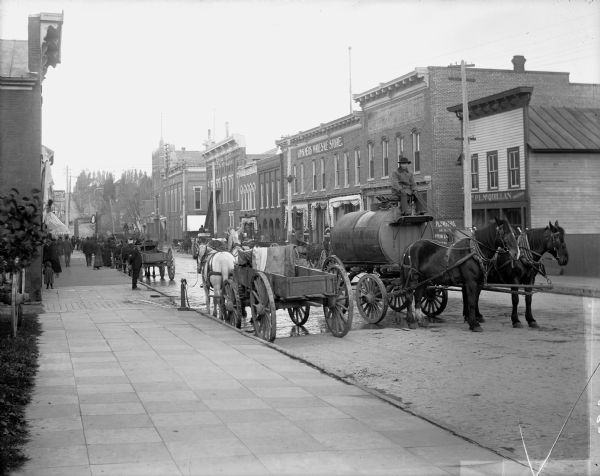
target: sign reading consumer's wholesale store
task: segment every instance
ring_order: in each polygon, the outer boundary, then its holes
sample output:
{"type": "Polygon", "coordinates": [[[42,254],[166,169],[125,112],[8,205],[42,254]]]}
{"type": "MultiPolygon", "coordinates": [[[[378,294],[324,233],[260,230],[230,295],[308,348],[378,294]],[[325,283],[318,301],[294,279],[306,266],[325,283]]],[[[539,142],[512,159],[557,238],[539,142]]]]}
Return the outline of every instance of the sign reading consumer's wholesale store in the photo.
{"type": "Polygon", "coordinates": [[[297,153],[298,158],[308,157],[312,155],[321,153],[338,148],[343,147],[343,136],[338,136],[340,137],[333,138],[304,147],[298,148],[297,153]]]}

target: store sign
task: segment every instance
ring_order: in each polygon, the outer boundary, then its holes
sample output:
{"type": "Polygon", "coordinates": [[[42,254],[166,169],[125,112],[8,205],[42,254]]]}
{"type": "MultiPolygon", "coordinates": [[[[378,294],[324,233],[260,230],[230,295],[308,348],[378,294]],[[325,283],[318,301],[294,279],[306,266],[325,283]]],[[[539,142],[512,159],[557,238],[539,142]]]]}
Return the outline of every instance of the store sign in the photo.
{"type": "Polygon", "coordinates": [[[340,137],[333,138],[304,147],[298,148],[297,153],[298,158],[308,157],[317,154],[329,151],[330,150],[339,148],[343,147],[343,136],[338,136],[340,137]]]}
{"type": "Polygon", "coordinates": [[[525,198],[525,190],[517,190],[515,191],[500,191],[496,192],[474,193],[472,195],[472,201],[480,203],[485,202],[511,201],[522,200],[525,198]]]}

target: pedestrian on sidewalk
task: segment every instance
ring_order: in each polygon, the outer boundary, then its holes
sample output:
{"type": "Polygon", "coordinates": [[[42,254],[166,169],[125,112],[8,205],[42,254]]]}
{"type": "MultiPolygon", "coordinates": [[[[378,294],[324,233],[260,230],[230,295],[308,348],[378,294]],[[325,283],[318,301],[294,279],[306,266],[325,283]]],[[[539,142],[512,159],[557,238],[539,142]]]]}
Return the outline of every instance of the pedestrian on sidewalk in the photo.
{"type": "Polygon", "coordinates": [[[138,277],[141,271],[142,265],[142,257],[138,247],[134,245],[131,248],[129,256],[129,262],[131,266],[132,270],[132,289],[138,289],[137,284],[138,277]]]}
{"type": "Polygon", "coordinates": [[[51,288],[53,289],[54,277],[54,271],[52,267],[52,263],[50,261],[46,261],[44,264],[44,284],[46,284],[46,289],[51,288]]]}
{"type": "Polygon", "coordinates": [[[56,274],[57,279],[62,271],[62,270],[59,258],[57,241],[53,238],[51,234],[48,234],[48,240],[43,248],[43,262],[50,261],[52,268],[56,274]]]}
{"type": "Polygon", "coordinates": [[[93,243],[90,238],[91,237],[86,237],[84,241],[83,241],[81,245],[81,249],[85,256],[86,262],[86,266],[89,267],[92,265],[93,243]]]}
{"type": "Polygon", "coordinates": [[[67,236],[63,243],[63,249],[65,261],[65,265],[66,267],[70,267],[70,261],[73,250],[72,242],[69,238],[68,236],[67,236]]]}
{"type": "Polygon", "coordinates": [[[64,243],[63,236],[59,236],[57,242],[57,249],[59,260],[59,264],[62,260],[60,259],[64,257],[64,243]]]}
{"type": "Polygon", "coordinates": [[[103,257],[103,245],[102,240],[98,240],[98,241],[95,248],[94,255],[94,261],[93,266],[95,270],[99,270],[101,268],[100,267],[104,266],[103,257]]]}

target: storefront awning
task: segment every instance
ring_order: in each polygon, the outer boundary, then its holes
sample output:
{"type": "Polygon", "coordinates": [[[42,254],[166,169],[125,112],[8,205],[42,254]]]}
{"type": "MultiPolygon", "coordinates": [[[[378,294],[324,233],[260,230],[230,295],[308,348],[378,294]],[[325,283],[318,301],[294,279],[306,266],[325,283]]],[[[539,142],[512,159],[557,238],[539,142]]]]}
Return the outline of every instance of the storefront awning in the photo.
{"type": "Polygon", "coordinates": [[[44,217],[43,221],[47,228],[48,232],[54,235],[63,235],[71,233],[69,229],[53,212],[47,212],[44,217]]]}
{"type": "Polygon", "coordinates": [[[361,199],[360,195],[349,195],[351,196],[336,197],[329,200],[330,207],[337,208],[344,205],[351,205],[355,207],[361,205],[361,199]]]}

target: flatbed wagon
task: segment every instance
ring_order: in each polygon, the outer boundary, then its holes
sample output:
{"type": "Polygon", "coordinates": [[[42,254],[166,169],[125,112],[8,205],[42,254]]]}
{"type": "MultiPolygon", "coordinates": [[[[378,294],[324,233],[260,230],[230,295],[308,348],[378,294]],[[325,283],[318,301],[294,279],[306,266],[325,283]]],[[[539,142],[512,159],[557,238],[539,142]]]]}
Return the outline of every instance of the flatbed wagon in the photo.
{"type": "Polygon", "coordinates": [[[330,266],[327,271],[318,270],[294,264],[286,267],[286,271],[281,273],[258,270],[253,266],[245,266],[236,264],[232,278],[223,283],[222,317],[230,324],[239,327],[246,307],[250,306],[255,335],[271,343],[276,338],[276,310],[286,308],[290,318],[297,326],[304,325],[308,319],[311,307],[323,307],[326,325],[335,337],[344,337],[352,327],[353,307],[350,281],[344,268],[337,265],[330,266]]]}

